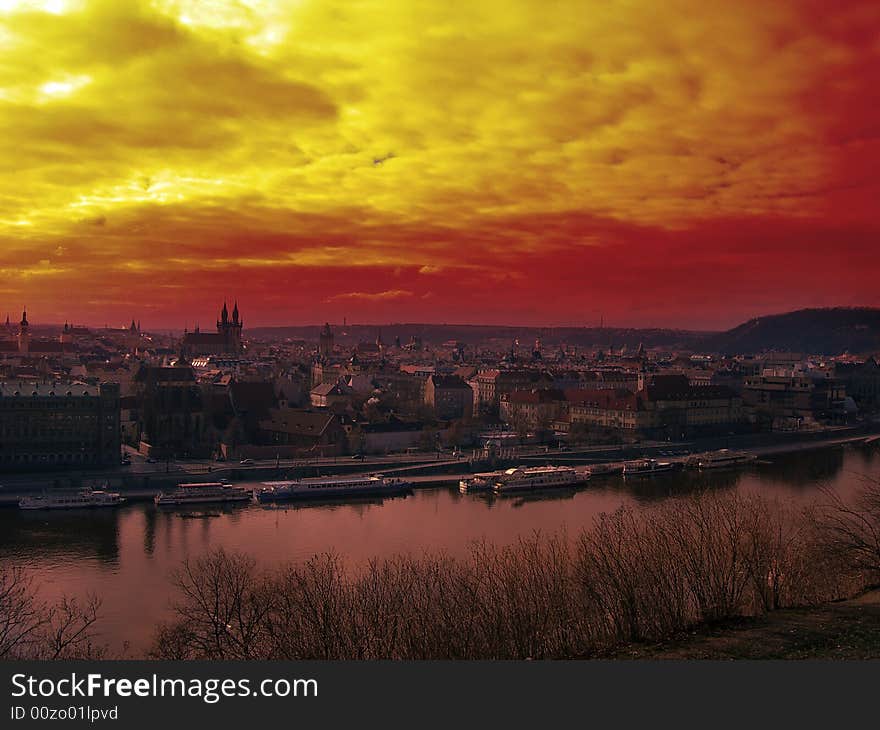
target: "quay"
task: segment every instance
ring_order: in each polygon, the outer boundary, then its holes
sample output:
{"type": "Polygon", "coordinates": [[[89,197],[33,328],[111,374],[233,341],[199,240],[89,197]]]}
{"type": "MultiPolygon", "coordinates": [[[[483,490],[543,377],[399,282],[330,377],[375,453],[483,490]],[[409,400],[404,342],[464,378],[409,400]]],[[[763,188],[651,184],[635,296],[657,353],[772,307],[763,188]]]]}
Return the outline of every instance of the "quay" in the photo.
{"type": "Polygon", "coordinates": [[[15,507],[21,497],[37,492],[105,485],[124,495],[128,501],[152,500],[161,490],[171,488],[182,482],[203,480],[209,474],[212,481],[223,478],[233,483],[246,484],[276,479],[338,474],[362,475],[376,473],[404,478],[416,488],[429,488],[453,485],[479,471],[500,473],[506,468],[519,465],[566,465],[588,469],[594,465],[622,466],[624,462],[642,458],[657,458],[679,465],[698,454],[725,448],[745,450],[763,460],[771,456],[849,444],[871,445],[880,442],[880,434],[860,432],[854,434],[852,429],[837,429],[807,434],[773,434],[775,443],[760,445],[762,435],[697,442],[662,442],[567,449],[529,449],[503,454],[492,463],[472,458],[450,458],[437,455],[394,455],[363,460],[343,457],[297,461],[280,464],[230,465],[219,468],[176,464],[174,469],[125,473],[115,470],[70,475],[22,474],[9,475],[0,480],[0,507],[15,507]]]}

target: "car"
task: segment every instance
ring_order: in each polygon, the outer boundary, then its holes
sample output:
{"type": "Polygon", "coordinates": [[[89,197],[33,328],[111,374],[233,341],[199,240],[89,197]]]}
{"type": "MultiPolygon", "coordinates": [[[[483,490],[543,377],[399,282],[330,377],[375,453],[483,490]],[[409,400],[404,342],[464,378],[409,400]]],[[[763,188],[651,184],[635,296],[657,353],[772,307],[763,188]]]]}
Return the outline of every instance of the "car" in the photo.
{"type": "Polygon", "coordinates": [[[240,465],[253,465],[254,463],[253,459],[246,458],[239,461],[240,465]]]}
{"type": "Polygon", "coordinates": [[[148,463],[152,464],[157,463],[156,459],[152,457],[147,457],[146,459],[146,463],[148,463]]]}

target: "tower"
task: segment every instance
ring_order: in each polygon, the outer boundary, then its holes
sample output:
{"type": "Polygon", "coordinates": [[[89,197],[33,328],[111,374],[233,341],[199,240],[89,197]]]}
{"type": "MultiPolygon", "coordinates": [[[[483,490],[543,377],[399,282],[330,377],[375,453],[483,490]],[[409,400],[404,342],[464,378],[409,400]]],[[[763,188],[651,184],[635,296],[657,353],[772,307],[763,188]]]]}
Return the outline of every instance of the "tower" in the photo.
{"type": "Polygon", "coordinates": [[[139,349],[140,341],[140,329],[138,324],[136,324],[134,319],[132,319],[127,337],[127,343],[129,351],[133,354],[137,354],[139,349]]]}
{"type": "Polygon", "coordinates": [[[241,350],[241,337],[243,322],[238,309],[237,302],[235,303],[231,322],[226,301],[221,311],[221,316],[217,323],[217,330],[222,342],[222,347],[225,353],[239,353],[241,350]]]}
{"type": "Polygon", "coordinates": [[[29,354],[29,348],[30,338],[29,329],[29,325],[25,308],[22,314],[22,318],[19,326],[18,341],[19,354],[29,354]]]}
{"type": "Polygon", "coordinates": [[[379,355],[382,356],[384,355],[385,347],[382,337],[381,328],[379,328],[375,344],[379,355]]]}
{"type": "Polygon", "coordinates": [[[334,337],[330,324],[326,322],[319,335],[319,355],[325,358],[329,358],[333,352],[334,342],[334,337]]]}
{"type": "Polygon", "coordinates": [[[230,333],[231,337],[231,346],[235,353],[241,352],[241,345],[243,324],[243,320],[240,316],[237,300],[235,302],[232,317],[232,321],[230,333]]]}

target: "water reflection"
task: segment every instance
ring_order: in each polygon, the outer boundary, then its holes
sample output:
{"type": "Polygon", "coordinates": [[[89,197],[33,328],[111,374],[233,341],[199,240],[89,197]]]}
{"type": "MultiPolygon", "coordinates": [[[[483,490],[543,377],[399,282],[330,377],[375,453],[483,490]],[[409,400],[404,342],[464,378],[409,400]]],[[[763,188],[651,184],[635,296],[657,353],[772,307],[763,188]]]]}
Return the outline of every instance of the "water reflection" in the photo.
{"type": "Polygon", "coordinates": [[[551,533],[564,528],[570,535],[591,524],[601,512],[612,511],[624,503],[647,506],[666,498],[707,490],[752,490],[787,501],[802,502],[816,497],[819,486],[830,485],[845,495],[858,488],[864,474],[880,479],[880,453],[876,450],[836,448],[772,458],[772,462],[742,469],[678,472],[646,478],[600,477],[580,487],[542,493],[499,496],[483,493],[461,495],[455,487],[419,490],[408,496],[368,498],[356,502],[304,503],[157,510],[151,502],[133,503],[117,510],[39,513],[0,509],[0,560],[23,564],[33,570],[48,596],[94,592],[104,598],[103,623],[106,639],[118,646],[128,639],[136,650],[147,646],[154,625],[166,612],[169,599],[168,574],[185,558],[217,547],[250,553],[265,565],[301,560],[331,550],[356,563],[401,553],[418,554],[426,550],[442,550],[451,555],[462,555],[471,541],[483,538],[505,544],[537,530],[551,533]]]}
{"type": "MultiPolygon", "coordinates": [[[[23,511],[3,508],[0,512],[0,557],[12,555],[23,556],[38,555],[48,557],[58,554],[80,558],[94,558],[102,562],[113,564],[119,560],[119,510],[68,510],[55,512],[23,511]]],[[[125,507],[129,512],[133,507],[125,507]]]]}

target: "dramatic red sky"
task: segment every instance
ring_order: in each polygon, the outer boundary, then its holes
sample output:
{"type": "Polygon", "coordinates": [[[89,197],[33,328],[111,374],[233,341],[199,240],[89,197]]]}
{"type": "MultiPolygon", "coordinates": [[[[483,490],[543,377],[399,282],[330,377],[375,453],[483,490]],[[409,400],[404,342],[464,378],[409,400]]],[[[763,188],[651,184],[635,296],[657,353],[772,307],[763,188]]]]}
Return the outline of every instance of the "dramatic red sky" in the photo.
{"type": "Polygon", "coordinates": [[[726,328],[754,315],[810,306],[880,304],[880,174],[880,2],[849,0],[573,0],[125,0],[0,0],[0,313],[28,306],[31,320],[120,324],[138,317],[147,328],[211,322],[224,297],[238,299],[247,324],[413,321],[545,324],[589,324],[726,328]]]}

